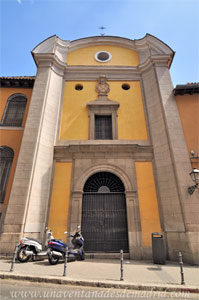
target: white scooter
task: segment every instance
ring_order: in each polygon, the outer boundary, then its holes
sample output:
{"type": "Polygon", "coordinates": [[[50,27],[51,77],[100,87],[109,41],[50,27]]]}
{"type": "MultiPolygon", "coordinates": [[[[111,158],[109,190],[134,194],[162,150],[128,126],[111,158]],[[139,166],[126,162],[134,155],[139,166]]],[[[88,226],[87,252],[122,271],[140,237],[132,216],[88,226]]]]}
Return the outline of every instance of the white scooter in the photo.
{"type": "MultiPolygon", "coordinates": [[[[31,257],[34,259],[36,259],[38,257],[47,256],[47,251],[42,251],[42,243],[36,239],[25,237],[20,240],[20,242],[17,247],[18,247],[17,254],[17,259],[21,262],[27,262],[31,257]]],[[[46,228],[46,239],[45,248],[48,244],[48,242],[54,238],[52,235],[52,231],[49,229],[48,231],[46,228]]]]}

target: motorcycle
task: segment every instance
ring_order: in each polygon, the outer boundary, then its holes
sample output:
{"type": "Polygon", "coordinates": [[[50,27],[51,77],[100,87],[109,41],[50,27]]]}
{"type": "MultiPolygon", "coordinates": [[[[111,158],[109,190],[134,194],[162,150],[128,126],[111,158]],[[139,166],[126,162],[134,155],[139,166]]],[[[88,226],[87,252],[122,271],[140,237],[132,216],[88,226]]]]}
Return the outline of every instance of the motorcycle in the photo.
{"type": "MultiPolygon", "coordinates": [[[[67,256],[68,258],[72,257],[76,259],[77,260],[83,260],[85,259],[84,246],[84,239],[81,233],[80,226],[78,226],[74,235],[70,235],[68,236],[69,242],[67,243],[62,240],[53,239],[49,241],[47,250],[48,260],[51,265],[54,265],[58,263],[60,259],[64,259],[66,254],[66,251],[68,251],[67,256]]],[[[67,232],[64,233],[67,234],[67,232]]]]}
{"type": "MultiPolygon", "coordinates": [[[[17,251],[17,259],[21,262],[23,263],[29,261],[30,258],[36,259],[38,257],[47,256],[47,251],[42,251],[42,244],[41,242],[37,240],[32,238],[25,237],[21,239],[19,244],[17,246],[18,250],[17,251]]],[[[46,227],[46,246],[49,241],[55,238],[52,236],[52,232],[49,228],[49,231],[46,227]]]]}

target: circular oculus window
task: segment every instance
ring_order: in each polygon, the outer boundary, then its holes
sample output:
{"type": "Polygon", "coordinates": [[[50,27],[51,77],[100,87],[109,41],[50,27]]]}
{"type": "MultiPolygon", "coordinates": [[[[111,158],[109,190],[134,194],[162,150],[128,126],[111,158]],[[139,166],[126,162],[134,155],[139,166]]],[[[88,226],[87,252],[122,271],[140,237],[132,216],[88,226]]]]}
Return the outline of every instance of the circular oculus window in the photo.
{"type": "Polygon", "coordinates": [[[129,90],[130,89],[130,85],[126,83],[122,84],[122,89],[125,90],[129,90]]]}
{"type": "Polygon", "coordinates": [[[103,62],[101,63],[107,62],[111,60],[112,56],[109,52],[105,51],[98,51],[95,55],[95,60],[99,62],[103,62]]]}
{"type": "Polygon", "coordinates": [[[76,84],[75,87],[75,89],[79,91],[83,89],[83,85],[79,84],[76,84]]]}

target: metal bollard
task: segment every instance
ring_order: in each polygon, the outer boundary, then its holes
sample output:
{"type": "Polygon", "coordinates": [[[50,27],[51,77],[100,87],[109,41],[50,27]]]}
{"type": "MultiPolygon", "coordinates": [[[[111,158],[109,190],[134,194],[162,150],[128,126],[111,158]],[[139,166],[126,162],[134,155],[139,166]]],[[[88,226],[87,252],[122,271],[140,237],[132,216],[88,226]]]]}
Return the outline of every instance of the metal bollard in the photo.
{"type": "Polygon", "coordinates": [[[120,281],[123,281],[124,280],[123,273],[123,252],[122,248],[120,252],[120,256],[121,270],[121,274],[120,281]]]}
{"type": "Polygon", "coordinates": [[[64,271],[63,276],[66,276],[67,263],[68,253],[68,246],[66,246],[66,250],[64,264],[64,271]]]}
{"type": "Polygon", "coordinates": [[[13,272],[14,270],[14,266],[17,252],[18,247],[18,243],[16,243],[15,250],[13,255],[13,259],[11,265],[10,272],[13,272]]]}
{"type": "Polygon", "coordinates": [[[68,235],[67,237],[68,232],[64,232],[65,235],[66,233],[66,249],[64,263],[64,271],[63,276],[66,276],[67,263],[68,253],[68,243],[67,245],[68,241],[68,235]]]}
{"type": "Polygon", "coordinates": [[[181,285],[185,285],[184,277],[183,264],[182,258],[182,254],[183,253],[179,252],[179,262],[180,266],[181,280],[181,285]]]}

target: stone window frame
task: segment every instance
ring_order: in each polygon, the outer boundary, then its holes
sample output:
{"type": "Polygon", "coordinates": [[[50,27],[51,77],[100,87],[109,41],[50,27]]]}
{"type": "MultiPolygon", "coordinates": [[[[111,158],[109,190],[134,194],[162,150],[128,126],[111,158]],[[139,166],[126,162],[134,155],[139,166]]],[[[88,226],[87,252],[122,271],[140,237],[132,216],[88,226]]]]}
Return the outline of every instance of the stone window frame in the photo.
{"type": "Polygon", "coordinates": [[[7,146],[0,146],[0,154],[1,170],[2,168],[0,180],[1,182],[1,188],[0,199],[0,203],[4,203],[4,201],[8,184],[10,176],[10,174],[14,158],[14,153],[13,149],[7,146]]]}
{"type": "MultiPolygon", "coordinates": [[[[112,139],[110,140],[114,140],[118,139],[118,132],[117,115],[117,111],[119,107],[119,103],[114,101],[108,100],[107,97],[104,101],[98,99],[87,104],[89,111],[89,116],[90,120],[89,125],[89,139],[91,140],[95,140],[95,115],[102,116],[111,116],[112,118],[112,139]]],[[[102,98],[102,97],[103,96],[99,97],[102,98]]]]}
{"type": "Polygon", "coordinates": [[[27,106],[27,96],[21,93],[15,93],[8,97],[6,104],[2,117],[0,124],[0,126],[18,127],[22,127],[23,122],[26,108],[27,106]],[[19,117],[21,117],[19,119],[15,119],[17,115],[19,117]],[[18,103],[20,103],[20,101],[22,105],[15,105],[18,103]]]}
{"type": "Polygon", "coordinates": [[[105,50],[101,50],[97,52],[96,52],[94,56],[95,60],[100,63],[104,63],[109,62],[112,58],[112,57],[111,53],[105,50]],[[102,53],[104,53],[108,55],[108,58],[104,60],[102,60],[99,58],[97,57],[102,53]]]}
{"type": "Polygon", "coordinates": [[[112,120],[112,115],[99,115],[95,114],[95,140],[111,140],[113,139],[112,120]]]}

